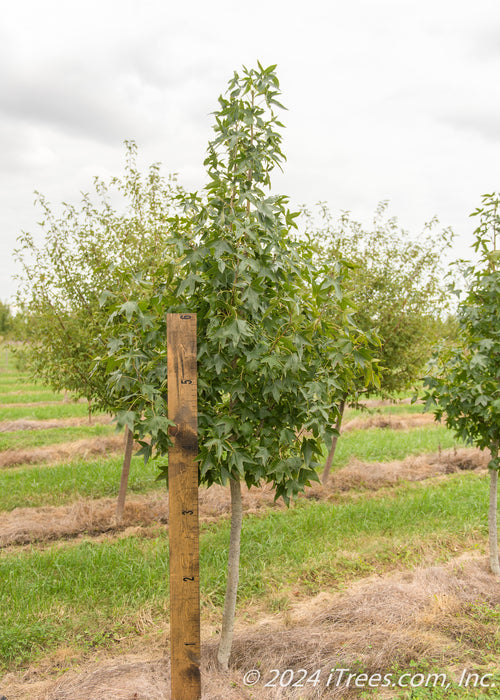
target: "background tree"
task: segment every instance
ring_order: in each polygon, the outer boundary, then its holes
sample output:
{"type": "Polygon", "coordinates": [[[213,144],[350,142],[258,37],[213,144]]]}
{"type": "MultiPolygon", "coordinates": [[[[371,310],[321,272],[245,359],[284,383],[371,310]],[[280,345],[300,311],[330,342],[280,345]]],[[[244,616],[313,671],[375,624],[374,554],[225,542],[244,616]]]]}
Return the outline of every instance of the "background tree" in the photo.
{"type": "Polygon", "coordinates": [[[9,334],[12,329],[13,321],[10,305],[4,302],[0,301],[0,336],[4,337],[9,334]]]}
{"type": "Polygon", "coordinates": [[[259,65],[258,70],[244,70],[241,76],[235,73],[226,96],[221,96],[206,162],[209,179],[202,196],[184,197],[184,216],[171,219],[169,228],[179,256],[178,264],[167,261],[159,278],[140,280],[129,320],[118,298],[106,300],[116,332],[110,344],[111,387],[132,398],[133,409],[125,406],[118,419],[130,426],[142,444],[145,457],[166,455],[169,446],[166,395],[165,316],[167,312],[196,312],[198,321],[198,395],[200,483],[209,484],[230,484],[232,511],[227,585],[218,658],[221,668],[228,668],[233,631],[239,569],[240,534],[242,521],[241,480],[249,487],[267,483],[287,502],[314,480],[324,441],[331,442],[337,407],[344,390],[342,379],[347,355],[351,352],[357,330],[348,317],[349,307],[340,287],[347,270],[339,260],[325,268],[316,266],[310,246],[293,240],[291,234],[297,214],[288,211],[286,197],[269,195],[271,171],[284,160],[277,116],[279,87],[274,65],[266,69],[259,65]],[[336,314],[325,313],[334,304],[336,314]]]}
{"type": "MultiPolygon", "coordinates": [[[[365,366],[362,361],[351,371],[350,382],[340,409],[339,431],[344,408],[347,402],[357,406],[362,398],[372,393],[386,398],[413,387],[419,378],[437,340],[453,326],[444,317],[450,298],[445,281],[445,253],[452,243],[453,234],[448,228],[436,233],[437,220],[432,220],[416,240],[400,227],[397,218],[387,216],[388,202],[381,202],[376,211],[372,228],[368,230],[344,211],[336,221],[326,205],[320,204],[313,211],[303,210],[303,223],[308,240],[316,247],[319,261],[327,265],[341,257],[354,266],[345,286],[345,295],[354,303],[356,323],[362,331],[379,339],[379,345],[371,350],[372,360],[377,362],[379,381],[367,382],[365,366]]],[[[336,444],[335,440],[326,462],[322,480],[326,483],[333,460],[336,444]]]]}
{"type": "MultiPolygon", "coordinates": [[[[41,244],[37,245],[32,234],[24,233],[18,239],[17,257],[22,266],[16,303],[29,323],[28,340],[20,350],[21,357],[33,378],[50,386],[57,391],[69,391],[75,398],[84,397],[89,401],[89,411],[115,412],[115,396],[108,393],[105,364],[95,364],[95,358],[105,348],[107,316],[99,303],[104,292],[115,290],[127,311],[128,295],[134,279],[146,271],[152,277],[159,260],[167,255],[164,231],[167,219],[174,211],[174,199],[179,190],[174,180],[162,178],[158,164],[151,165],[146,176],[141,175],[136,166],[137,149],[133,142],[127,142],[125,174],[122,178],[114,177],[107,183],[95,177],[93,195],[84,194],[79,206],[64,204],[62,214],[57,215],[43,196],[37,193],[37,202],[42,210],[41,226],[45,235],[41,244]]],[[[125,456],[117,508],[118,519],[122,517],[133,441],[133,435],[126,429],[125,456]]]]}
{"type": "Polygon", "coordinates": [[[420,375],[442,330],[445,313],[449,309],[450,295],[445,281],[447,251],[452,247],[453,233],[450,229],[435,230],[439,222],[435,218],[425,225],[423,232],[416,239],[399,226],[398,219],[387,215],[388,202],[380,202],[377,208],[371,230],[352,219],[349,212],[342,212],[336,221],[327,206],[322,203],[313,212],[304,210],[305,233],[317,247],[319,259],[327,264],[341,256],[355,265],[346,287],[346,293],[357,308],[356,321],[365,331],[376,330],[381,342],[377,355],[380,369],[380,394],[389,395],[411,388],[420,375]]]}
{"type": "Polygon", "coordinates": [[[474,233],[475,240],[473,247],[480,257],[476,264],[468,266],[465,272],[466,289],[463,293],[456,289],[457,295],[461,296],[458,309],[459,334],[457,343],[442,349],[434,355],[428,375],[424,380],[426,407],[432,409],[437,420],[443,420],[461,439],[491,452],[490,473],[489,534],[491,571],[500,578],[497,537],[497,493],[498,471],[500,467],[499,451],[500,437],[500,281],[498,239],[500,230],[499,195],[495,193],[482,196],[482,206],[471,215],[479,217],[480,222],[474,233]]]}

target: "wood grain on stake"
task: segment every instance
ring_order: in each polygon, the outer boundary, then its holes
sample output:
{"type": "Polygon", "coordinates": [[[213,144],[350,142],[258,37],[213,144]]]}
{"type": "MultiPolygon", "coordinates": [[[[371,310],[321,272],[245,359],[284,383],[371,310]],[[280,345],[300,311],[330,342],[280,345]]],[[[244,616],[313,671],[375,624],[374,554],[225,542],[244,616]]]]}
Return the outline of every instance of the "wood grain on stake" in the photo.
{"type": "Polygon", "coordinates": [[[169,451],[168,468],[169,494],[170,592],[171,700],[198,700],[201,696],[200,659],[199,545],[198,504],[197,422],[196,314],[167,314],[168,394],[168,418],[177,424],[169,429],[174,445],[169,451]]]}

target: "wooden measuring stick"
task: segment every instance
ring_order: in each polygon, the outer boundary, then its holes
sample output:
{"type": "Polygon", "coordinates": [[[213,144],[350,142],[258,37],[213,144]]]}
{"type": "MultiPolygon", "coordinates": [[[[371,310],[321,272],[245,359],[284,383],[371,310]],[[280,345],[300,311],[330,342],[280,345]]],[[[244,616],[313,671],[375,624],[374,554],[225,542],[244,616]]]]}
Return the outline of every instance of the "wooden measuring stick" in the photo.
{"type": "Polygon", "coordinates": [[[169,433],[174,443],[168,456],[170,579],[171,700],[198,700],[201,696],[200,657],[199,543],[197,436],[197,371],[196,314],[167,314],[168,406],[168,418],[175,422],[169,433]]]}

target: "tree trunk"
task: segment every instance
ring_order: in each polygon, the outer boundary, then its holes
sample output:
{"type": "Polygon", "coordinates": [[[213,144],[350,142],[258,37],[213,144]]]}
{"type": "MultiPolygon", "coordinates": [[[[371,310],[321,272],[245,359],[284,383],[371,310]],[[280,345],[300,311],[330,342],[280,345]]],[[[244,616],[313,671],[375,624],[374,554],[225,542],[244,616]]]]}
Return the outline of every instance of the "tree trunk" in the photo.
{"type": "MultiPolygon", "coordinates": [[[[323,487],[327,483],[329,476],[335,453],[338,439],[338,435],[333,437],[331,448],[327,457],[327,458],[322,476],[322,481],[323,487]]],[[[339,434],[341,426],[345,407],[346,398],[341,400],[339,407],[339,414],[335,428],[339,434]]]]}
{"type": "Polygon", "coordinates": [[[489,539],[490,561],[490,566],[493,573],[500,578],[500,570],[498,548],[497,523],[497,499],[498,469],[490,469],[490,489],[489,512],[489,539]]]}
{"type": "Polygon", "coordinates": [[[223,615],[221,636],[217,658],[220,670],[228,671],[234,628],[234,624],[237,594],[239,574],[240,547],[242,523],[242,509],[241,484],[239,480],[230,479],[231,503],[231,522],[230,541],[228,559],[228,573],[223,615]]]}
{"type": "Polygon", "coordinates": [[[128,483],[133,446],[133,432],[125,425],[125,450],[122,468],[119,493],[117,501],[116,514],[117,521],[120,522],[123,517],[126,495],[128,483]]]}

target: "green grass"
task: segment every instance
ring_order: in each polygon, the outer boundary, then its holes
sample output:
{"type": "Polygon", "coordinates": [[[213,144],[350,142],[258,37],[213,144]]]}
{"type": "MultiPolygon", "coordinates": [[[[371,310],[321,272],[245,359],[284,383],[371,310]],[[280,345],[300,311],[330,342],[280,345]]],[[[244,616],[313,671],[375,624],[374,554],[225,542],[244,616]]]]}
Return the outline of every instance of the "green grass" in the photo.
{"type": "Polygon", "coordinates": [[[31,378],[28,372],[24,372],[19,370],[14,364],[14,362],[9,362],[8,366],[6,366],[5,361],[5,355],[2,354],[2,350],[0,347],[0,382],[9,381],[14,378],[16,382],[17,381],[29,381],[31,378]]]}
{"type": "Polygon", "coordinates": [[[362,429],[350,431],[342,435],[338,440],[333,467],[340,467],[345,465],[352,456],[362,461],[371,462],[398,460],[412,454],[422,454],[452,447],[464,444],[455,438],[453,432],[440,425],[433,425],[406,431],[400,430],[390,430],[379,428],[362,429]]]}
{"type": "Polygon", "coordinates": [[[363,410],[351,408],[346,409],[344,417],[344,422],[356,417],[365,417],[367,418],[372,415],[383,414],[383,415],[390,414],[402,415],[403,414],[416,414],[424,412],[424,404],[420,403],[413,404],[392,404],[363,410]]]}
{"type": "Polygon", "coordinates": [[[48,386],[35,382],[31,377],[14,372],[8,375],[0,371],[0,403],[24,403],[40,401],[63,400],[63,393],[54,391],[48,386]]]}
{"type": "Polygon", "coordinates": [[[33,392],[16,390],[12,392],[0,392],[0,404],[17,404],[54,401],[62,401],[63,397],[60,393],[56,393],[48,390],[40,390],[33,392]]]}
{"type": "MultiPolygon", "coordinates": [[[[0,472],[0,510],[9,511],[17,507],[40,507],[46,505],[64,505],[81,497],[96,498],[117,495],[122,464],[123,455],[107,459],[77,460],[52,466],[27,467],[4,469],[0,472]]],[[[155,464],[151,462],[146,465],[140,456],[132,459],[129,481],[129,491],[140,493],[157,488],[165,488],[163,482],[154,482],[159,472],[155,464]]]]}
{"type": "MultiPolygon", "coordinates": [[[[334,586],[353,573],[370,573],[379,564],[402,562],[411,567],[419,557],[424,542],[445,536],[468,539],[474,531],[486,535],[487,521],[484,508],[478,508],[478,503],[487,504],[488,482],[474,473],[450,478],[448,482],[422,485],[406,485],[395,490],[392,494],[375,498],[367,497],[334,505],[324,502],[312,504],[302,501],[289,512],[274,511],[263,517],[252,516],[245,520],[244,550],[241,569],[246,573],[240,589],[241,600],[257,594],[270,594],[276,587],[295,586],[301,581],[313,596],[325,586],[334,586]]],[[[211,554],[213,575],[214,602],[221,605],[223,597],[223,573],[219,579],[220,554],[225,548],[230,529],[228,524],[211,529],[204,541],[211,554]]]]}
{"type": "MultiPolygon", "coordinates": [[[[8,394],[12,394],[13,392],[36,391],[53,391],[47,387],[40,384],[35,384],[19,381],[11,381],[4,383],[2,380],[2,376],[0,373],[0,395],[8,394]]],[[[61,398],[61,393],[59,392],[57,397],[61,398]]]]}
{"type": "Polygon", "coordinates": [[[9,392],[17,390],[21,391],[25,390],[29,391],[42,390],[42,389],[49,390],[41,384],[30,382],[28,377],[23,378],[18,375],[14,375],[6,377],[3,373],[0,372],[0,393],[9,392]]]}
{"type": "Polygon", "coordinates": [[[28,430],[0,433],[0,451],[11,449],[25,449],[43,446],[99,436],[108,435],[115,433],[115,425],[95,424],[93,425],[76,426],[65,428],[52,428],[29,431],[28,430]]]}
{"type": "MultiPolygon", "coordinates": [[[[411,676],[416,687],[400,690],[395,697],[399,700],[460,700],[473,697],[477,700],[484,700],[498,697],[498,687],[500,687],[500,674],[494,657],[492,665],[485,665],[480,669],[474,664],[461,664],[453,669],[454,673],[444,671],[442,667],[425,659],[411,663],[408,669],[395,668],[392,672],[392,678],[396,681],[400,680],[409,687],[411,676]],[[446,673],[446,680],[442,681],[442,673],[446,673]],[[482,677],[484,686],[479,685],[482,677]],[[403,674],[407,674],[405,678],[401,678],[403,674]],[[440,677],[436,682],[435,677],[440,677]],[[478,678],[474,677],[477,672],[478,678]],[[462,685],[458,686],[461,680],[462,685]]],[[[374,697],[368,693],[360,695],[367,700],[374,697]]]]}
{"type": "MultiPolygon", "coordinates": [[[[122,457],[89,461],[77,460],[64,464],[7,468],[0,471],[0,510],[9,510],[19,507],[66,504],[80,497],[90,497],[94,498],[117,495],[122,457]]],[[[338,468],[347,463],[352,456],[363,461],[378,461],[382,455],[386,460],[403,458],[407,455],[437,450],[440,443],[443,448],[456,444],[450,431],[443,428],[432,427],[405,431],[391,431],[376,429],[353,431],[345,435],[339,440],[334,465],[338,468]]],[[[159,487],[155,479],[159,471],[153,461],[145,466],[141,458],[134,458],[130,478],[130,489],[135,492],[145,492],[159,487]]],[[[75,434],[75,428],[67,434],[75,434]]]]}
{"type": "Polygon", "coordinates": [[[30,381],[29,375],[21,373],[15,370],[11,370],[7,371],[0,368],[0,383],[3,384],[19,383],[21,385],[30,381]]]}
{"type": "Polygon", "coordinates": [[[109,544],[82,543],[75,547],[38,552],[34,550],[0,560],[2,624],[0,628],[0,657],[3,661],[20,662],[58,645],[65,639],[84,650],[106,642],[113,633],[124,635],[135,633],[134,618],[143,605],[150,607],[157,620],[164,612],[167,581],[167,548],[165,539],[152,540],[125,538],[109,544]]]}
{"type": "MultiPolygon", "coordinates": [[[[312,596],[326,587],[335,589],[348,581],[373,572],[402,565],[406,567],[417,565],[429,550],[437,550],[433,561],[448,559],[458,543],[467,548],[477,537],[486,538],[485,506],[488,496],[487,480],[471,473],[453,475],[445,482],[400,487],[384,498],[364,497],[342,504],[304,502],[288,511],[266,511],[265,516],[245,516],[242,541],[239,600],[272,606],[274,598],[292,587],[312,596]]],[[[165,605],[168,594],[168,545],[166,535],[151,539],[134,536],[112,541],[86,541],[55,546],[41,551],[34,548],[0,556],[0,657],[6,665],[24,663],[61,644],[84,649],[104,644],[115,634],[123,636],[136,634],[136,622],[145,608],[156,625],[167,621],[165,605]]],[[[222,607],[230,524],[226,521],[203,525],[201,541],[201,591],[203,608],[222,607]]]]}
{"type": "Polygon", "coordinates": [[[88,415],[88,405],[85,403],[65,403],[61,402],[53,405],[29,406],[24,406],[20,405],[15,407],[0,408],[0,421],[10,421],[18,419],[35,420],[60,419],[79,416],[79,417],[88,415]]]}
{"type": "MultiPolygon", "coordinates": [[[[355,500],[346,496],[337,503],[302,500],[288,511],[268,510],[245,518],[242,541],[239,604],[257,605],[272,611],[287,601],[290,589],[306,595],[339,588],[360,577],[393,568],[411,568],[430,555],[435,562],[444,561],[459,551],[487,541],[487,479],[475,473],[449,475],[445,481],[402,485],[373,494],[357,494],[355,500]]],[[[120,539],[58,542],[55,546],[22,548],[0,555],[0,669],[27,663],[62,645],[84,652],[104,646],[116,639],[144,633],[144,618],[161,627],[168,621],[168,542],[165,528],[158,527],[158,537],[131,536],[120,539]]],[[[17,507],[63,505],[82,497],[93,498],[117,496],[122,455],[107,459],[77,460],[64,464],[18,467],[0,471],[0,510],[9,511],[17,507]]],[[[373,428],[348,432],[339,439],[334,467],[342,467],[353,457],[365,462],[388,461],[459,445],[451,432],[438,425],[404,431],[373,428]]],[[[62,403],[61,397],[31,382],[28,377],[11,370],[0,373],[0,404],[58,400],[58,405],[0,408],[0,420],[62,418],[88,415],[87,404],[62,403]]],[[[225,586],[229,525],[227,518],[216,523],[202,524],[201,551],[201,578],[202,609],[205,613],[222,608],[225,586]]],[[[0,434],[0,450],[41,446],[114,432],[114,426],[94,425],[0,434]]],[[[145,466],[141,457],[132,459],[129,491],[139,493],[165,488],[163,482],[155,482],[158,471],[154,462],[145,466]]],[[[422,412],[422,404],[387,405],[370,412],[402,415],[422,412]]],[[[407,698],[440,700],[446,696],[415,689],[407,698]]],[[[345,420],[368,413],[348,409],[345,420]]]]}

